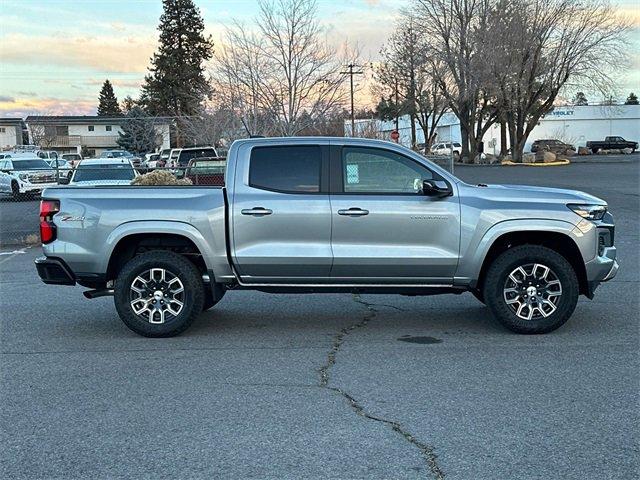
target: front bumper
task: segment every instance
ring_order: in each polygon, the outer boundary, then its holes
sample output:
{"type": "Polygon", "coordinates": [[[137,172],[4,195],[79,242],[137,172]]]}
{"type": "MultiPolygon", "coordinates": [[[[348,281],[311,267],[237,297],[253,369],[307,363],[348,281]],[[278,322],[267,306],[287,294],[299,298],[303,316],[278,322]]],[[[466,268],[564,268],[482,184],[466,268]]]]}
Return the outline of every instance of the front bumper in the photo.
{"type": "Polygon", "coordinates": [[[27,193],[40,192],[46,188],[55,187],[59,186],[56,182],[51,183],[47,183],[35,184],[22,182],[18,182],[19,188],[19,193],[27,193]]]}
{"type": "Polygon", "coordinates": [[[64,261],[60,259],[52,257],[41,256],[35,259],[36,268],[41,279],[45,284],[64,285],[74,286],[76,282],[74,275],[64,261]]]}
{"type": "Polygon", "coordinates": [[[617,251],[616,247],[612,246],[603,249],[602,254],[598,254],[594,259],[586,264],[586,268],[588,288],[588,297],[593,299],[593,295],[600,283],[608,281],[615,277],[619,269],[619,264],[616,259],[617,251]]]}

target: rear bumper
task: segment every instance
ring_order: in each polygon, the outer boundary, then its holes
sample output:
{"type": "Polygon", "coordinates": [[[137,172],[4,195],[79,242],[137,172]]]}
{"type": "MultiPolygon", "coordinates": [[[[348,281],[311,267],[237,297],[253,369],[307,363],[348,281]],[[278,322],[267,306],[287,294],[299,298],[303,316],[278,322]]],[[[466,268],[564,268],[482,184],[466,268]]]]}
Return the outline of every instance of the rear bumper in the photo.
{"type": "Polygon", "coordinates": [[[64,261],[58,258],[41,256],[35,259],[36,268],[41,279],[45,284],[64,285],[68,285],[72,286],[76,284],[75,277],[64,261]]]}

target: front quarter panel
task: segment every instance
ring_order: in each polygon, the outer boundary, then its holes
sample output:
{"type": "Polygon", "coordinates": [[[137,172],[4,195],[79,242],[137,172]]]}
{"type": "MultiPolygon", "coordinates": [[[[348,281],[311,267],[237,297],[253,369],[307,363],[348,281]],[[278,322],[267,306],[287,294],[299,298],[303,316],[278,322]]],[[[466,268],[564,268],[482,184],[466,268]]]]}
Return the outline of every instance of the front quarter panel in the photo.
{"type": "Polygon", "coordinates": [[[566,235],[574,241],[579,249],[585,263],[593,259],[597,251],[597,235],[595,226],[590,222],[583,221],[566,207],[566,203],[571,203],[572,199],[543,192],[510,190],[496,192],[489,189],[459,183],[461,210],[461,226],[460,259],[455,278],[455,284],[467,285],[478,279],[484,259],[494,242],[503,235],[513,232],[552,232],[566,235]]]}

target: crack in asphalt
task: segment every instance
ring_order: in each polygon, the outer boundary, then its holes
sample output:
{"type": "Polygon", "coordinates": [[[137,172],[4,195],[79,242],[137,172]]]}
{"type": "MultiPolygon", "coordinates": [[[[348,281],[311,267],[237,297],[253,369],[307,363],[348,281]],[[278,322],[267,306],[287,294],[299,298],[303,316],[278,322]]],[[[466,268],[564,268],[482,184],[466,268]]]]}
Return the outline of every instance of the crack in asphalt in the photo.
{"type": "Polygon", "coordinates": [[[344,341],[345,337],[355,330],[365,327],[378,313],[375,307],[388,307],[402,310],[397,307],[386,305],[369,303],[361,299],[358,294],[354,294],[354,301],[366,306],[367,312],[360,321],[343,328],[333,336],[332,347],[327,356],[327,361],[319,370],[320,377],[319,386],[326,389],[339,394],[347,400],[354,411],[359,415],[367,419],[388,425],[392,430],[400,435],[413,446],[419,449],[431,473],[437,480],[445,479],[445,474],[438,465],[434,447],[421,441],[414,436],[399,422],[369,414],[361,404],[351,395],[343,389],[329,385],[331,368],[336,364],[336,357],[344,341]]]}

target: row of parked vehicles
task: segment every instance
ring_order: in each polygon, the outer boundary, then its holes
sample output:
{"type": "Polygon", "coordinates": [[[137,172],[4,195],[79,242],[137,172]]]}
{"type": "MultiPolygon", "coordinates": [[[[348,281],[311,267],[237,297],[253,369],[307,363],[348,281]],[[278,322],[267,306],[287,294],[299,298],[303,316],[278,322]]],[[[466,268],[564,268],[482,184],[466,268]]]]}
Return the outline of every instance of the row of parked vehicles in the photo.
{"type": "MultiPolygon", "coordinates": [[[[638,148],[638,142],[627,140],[620,136],[607,136],[603,141],[590,141],[586,142],[586,148],[595,154],[603,150],[617,150],[630,149],[634,153],[638,148]]],[[[531,146],[531,152],[535,153],[539,151],[549,151],[555,153],[564,153],[567,151],[577,151],[576,146],[557,139],[538,139],[533,142],[531,146]]],[[[425,154],[444,156],[448,156],[452,155],[456,161],[460,158],[462,151],[462,145],[458,142],[439,142],[432,145],[428,152],[424,144],[417,145],[421,150],[425,148],[425,154]]]]}
{"type": "Polygon", "coordinates": [[[39,150],[0,153],[0,194],[8,194],[18,198],[39,194],[45,188],[58,185],[108,185],[112,186],[130,184],[132,180],[140,174],[159,169],[166,169],[179,178],[187,177],[196,185],[224,185],[224,175],[225,159],[218,156],[214,147],[190,147],[192,148],[168,149],[142,156],[136,156],[124,150],[107,150],[98,158],[83,159],[80,154],[60,154],[56,152],[39,150]]]}

